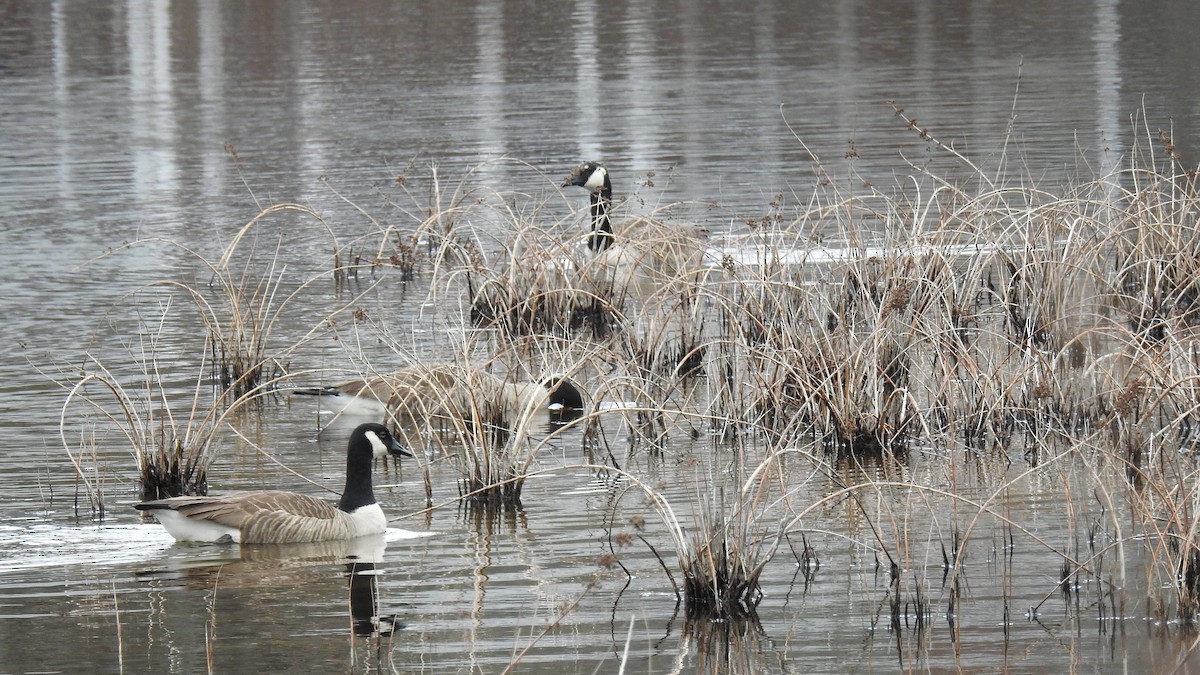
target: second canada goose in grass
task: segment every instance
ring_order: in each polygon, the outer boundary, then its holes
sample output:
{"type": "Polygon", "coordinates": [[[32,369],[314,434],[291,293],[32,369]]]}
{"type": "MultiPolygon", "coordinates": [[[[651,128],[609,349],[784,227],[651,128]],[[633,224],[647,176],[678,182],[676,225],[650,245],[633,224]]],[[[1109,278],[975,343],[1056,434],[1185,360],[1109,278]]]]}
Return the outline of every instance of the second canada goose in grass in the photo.
{"type": "Polygon", "coordinates": [[[630,219],[615,229],[610,214],[613,195],[611,180],[607,167],[597,162],[589,161],[581,164],[564,181],[561,187],[583,187],[589,191],[591,226],[587,239],[587,248],[594,256],[594,266],[613,290],[648,290],[647,283],[656,285],[698,275],[705,258],[705,249],[696,227],[670,225],[642,217],[630,219]]]}
{"type": "Polygon", "coordinates": [[[172,536],[181,541],[254,544],[306,543],[354,538],[383,533],[387,526],[387,520],[373,493],[371,472],[374,459],[393,454],[411,456],[384,425],[374,423],[359,425],[352,433],[347,448],[346,483],[338,504],[294,492],[274,491],[237,492],[218,496],[183,496],[137,503],[134,508],[152,513],[172,536]]]}
{"type": "Polygon", "coordinates": [[[370,415],[380,419],[391,416],[401,425],[421,425],[473,420],[512,426],[521,415],[542,411],[569,413],[582,410],[584,402],[581,392],[568,378],[556,374],[539,382],[505,381],[479,368],[452,364],[441,364],[432,366],[412,366],[389,373],[358,378],[322,388],[300,388],[292,390],[292,394],[320,396],[323,402],[332,403],[338,413],[370,415]]]}

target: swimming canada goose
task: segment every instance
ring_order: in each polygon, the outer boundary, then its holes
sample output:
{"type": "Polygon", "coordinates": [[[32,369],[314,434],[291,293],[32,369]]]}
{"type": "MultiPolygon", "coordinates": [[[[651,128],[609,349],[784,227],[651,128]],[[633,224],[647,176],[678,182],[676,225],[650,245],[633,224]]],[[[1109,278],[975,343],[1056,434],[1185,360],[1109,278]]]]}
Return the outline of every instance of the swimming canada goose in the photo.
{"type": "Polygon", "coordinates": [[[697,228],[666,224],[642,217],[633,218],[621,224],[620,231],[615,230],[610,215],[613,191],[609,172],[603,164],[588,160],[579,166],[563,181],[562,187],[577,186],[589,190],[591,226],[587,239],[587,248],[594,256],[594,264],[611,290],[648,290],[652,287],[688,276],[698,275],[706,254],[697,228]]]}
{"type": "Polygon", "coordinates": [[[513,425],[521,415],[542,411],[568,413],[582,410],[584,403],[580,390],[565,376],[554,375],[537,382],[509,382],[479,368],[452,364],[440,364],[431,366],[412,366],[385,374],[363,377],[321,388],[300,388],[292,390],[292,394],[320,396],[333,413],[353,415],[368,415],[380,419],[390,417],[403,426],[452,423],[465,420],[481,420],[490,424],[513,425]]]}
{"type": "Polygon", "coordinates": [[[134,508],[153,514],[170,534],[179,541],[255,544],[306,543],[347,539],[382,533],[386,530],[387,520],[373,493],[371,472],[374,459],[391,454],[412,456],[392,435],[385,426],[375,423],[359,425],[352,433],[348,444],[345,488],[336,506],[326,501],[298,493],[279,491],[236,492],[218,496],[182,496],[137,503],[134,508]]]}

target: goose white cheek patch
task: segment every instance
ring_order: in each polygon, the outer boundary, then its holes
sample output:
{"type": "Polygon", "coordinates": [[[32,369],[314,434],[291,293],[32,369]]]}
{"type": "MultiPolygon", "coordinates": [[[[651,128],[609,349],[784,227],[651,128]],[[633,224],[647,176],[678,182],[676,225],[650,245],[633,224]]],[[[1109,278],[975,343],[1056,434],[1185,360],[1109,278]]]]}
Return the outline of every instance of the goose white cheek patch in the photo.
{"type": "Polygon", "coordinates": [[[373,454],[377,457],[382,457],[388,455],[388,449],[386,444],[381,441],[376,433],[372,431],[366,431],[365,436],[370,442],[373,448],[373,454]]]}
{"type": "Polygon", "coordinates": [[[607,170],[603,167],[597,167],[591,174],[584,185],[588,189],[594,191],[599,191],[604,187],[607,170]]]}

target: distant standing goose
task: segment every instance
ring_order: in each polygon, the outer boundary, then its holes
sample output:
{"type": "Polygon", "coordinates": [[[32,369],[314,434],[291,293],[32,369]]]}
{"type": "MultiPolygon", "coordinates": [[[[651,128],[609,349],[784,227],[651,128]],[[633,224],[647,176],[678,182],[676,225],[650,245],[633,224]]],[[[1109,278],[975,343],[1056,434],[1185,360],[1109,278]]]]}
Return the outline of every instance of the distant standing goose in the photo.
{"type": "Polygon", "coordinates": [[[609,214],[612,198],[612,187],[610,178],[606,167],[596,162],[587,161],[583,163],[572,172],[563,183],[563,187],[574,186],[583,187],[589,191],[590,213],[592,219],[591,230],[587,242],[589,251],[600,253],[611,247],[615,238],[609,214]]]}
{"type": "Polygon", "coordinates": [[[336,412],[372,415],[381,419],[390,414],[401,424],[423,425],[438,421],[449,422],[482,418],[489,423],[513,424],[519,415],[545,410],[581,410],[584,404],[581,392],[567,377],[555,375],[538,382],[507,382],[479,368],[449,364],[430,366],[413,366],[384,374],[360,378],[321,388],[299,388],[291,391],[298,395],[315,395],[338,406],[336,412]]]}
{"type": "Polygon", "coordinates": [[[563,182],[562,187],[575,186],[589,190],[591,230],[587,238],[587,248],[595,257],[594,261],[610,286],[619,291],[634,289],[648,290],[647,284],[659,284],[698,274],[704,259],[704,249],[696,228],[670,225],[639,217],[622,224],[620,233],[614,230],[610,214],[613,193],[608,168],[597,162],[589,161],[581,164],[563,182]]]}
{"type": "Polygon", "coordinates": [[[393,454],[412,456],[396,440],[384,425],[368,422],[357,427],[350,436],[347,453],[346,483],[338,505],[298,493],[278,491],[237,492],[219,496],[184,496],[141,502],[134,508],[152,513],[174,538],[181,541],[254,544],[306,543],[347,539],[383,533],[386,529],[387,520],[373,493],[371,472],[374,459],[393,454]]]}

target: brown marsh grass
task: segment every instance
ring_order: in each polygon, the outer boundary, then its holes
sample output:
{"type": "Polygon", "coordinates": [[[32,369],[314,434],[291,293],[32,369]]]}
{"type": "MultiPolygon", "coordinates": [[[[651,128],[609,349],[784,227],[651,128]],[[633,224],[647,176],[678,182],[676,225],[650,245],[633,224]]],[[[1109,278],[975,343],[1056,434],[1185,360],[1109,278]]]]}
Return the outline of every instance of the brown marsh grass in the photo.
{"type": "MultiPolygon", "coordinates": [[[[796,208],[780,197],[748,230],[717,235],[710,243],[703,272],[662,280],[648,293],[617,295],[577,273],[587,265],[559,235],[571,222],[536,223],[541,207],[504,213],[509,229],[484,271],[477,266],[463,291],[475,324],[493,331],[498,347],[520,340],[578,339],[595,346],[578,366],[595,368],[591,386],[595,400],[610,402],[582,419],[615,464],[626,466],[639,444],[659,452],[673,447],[664,440],[712,435],[723,443],[756,442],[781,450],[814,441],[841,456],[885,454],[903,458],[912,447],[962,447],[978,453],[1013,453],[1039,467],[1060,457],[1101,455],[1125,470],[1100,477],[1113,500],[1135,482],[1153,493],[1129,492],[1122,508],[1146,513],[1147,541],[1165,542],[1151,550],[1161,577],[1173,579],[1179,615],[1194,615],[1197,539],[1189,508],[1190,452],[1194,418],[1196,206],[1191,174],[1155,169],[1152,162],[1058,191],[1034,184],[1007,187],[963,158],[970,175],[959,183],[926,175],[925,186],[888,194],[871,187],[842,192],[826,173],[796,208]],[[630,443],[625,453],[612,445],[621,437],[630,443]],[[604,420],[621,421],[615,436],[604,420]]],[[[695,533],[676,530],[670,546],[681,553],[680,574],[698,581],[683,595],[696,607],[727,607],[713,588],[731,589],[744,605],[763,562],[775,551],[768,518],[707,493],[697,495],[695,533]]],[[[897,576],[918,616],[927,618],[935,580],[897,576]]],[[[948,569],[965,545],[961,523],[936,535],[948,569]]],[[[872,527],[870,547],[907,564],[901,543],[883,544],[881,530],[872,527]]],[[[1073,571],[1089,569],[1075,554],[1051,547],[1073,571]]],[[[975,501],[951,497],[958,507],[994,517],[975,501]]],[[[896,543],[904,540],[904,523],[889,519],[896,543]]],[[[741,492],[737,504],[760,502],[741,492]]],[[[789,500],[786,485],[772,499],[789,500]]],[[[871,483],[854,489],[891,490],[871,483]]],[[[1022,524],[1004,522],[1018,536],[1022,524]]],[[[749,475],[761,468],[739,465],[749,475]]]]}
{"type": "MultiPolygon", "coordinates": [[[[1200,493],[1194,456],[1200,394],[1199,216],[1194,173],[1154,149],[1166,141],[1151,134],[1135,146],[1126,169],[1062,188],[986,175],[969,160],[915,127],[922,138],[961,161],[966,175],[958,180],[921,172],[889,193],[850,179],[845,188],[818,164],[811,190],[773,199],[764,218],[711,237],[699,261],[643,288],[591,273],[578,244],[581,210],[559,217],[550,201],[473,186],[474,171],[449,187],[434,170],[423,206],[401,207],[366,250],[404,275],[429,272],[428,320],[461,339],[454,361],[511,381],[553,371],[580,378],[591,398],[580,421],[591,449],[604,448],[595,472],[621,476],[662,526],[613,535],[653,549],[692,620],[753,618],[764,570],[783,542],[803,538],[806,560],[832,538],[873,559],[884,583],[879,611],[890,626],[923,633],[936,611],[952,616],[963,601],[963,572],[975,550],[1033,548],[1062,562],[1046,593],[1092,589],[1094,603],[1123,607],[1134,560],[1143,561],[1147,612],[1191,625],[1200,611],[1200,493]],[[1049,541],[1005,506],[1016,491],[1042,489],[1045,476],[1056,478],[1062,518],[1078,541],[1049,541]],[[710,467],[683,504],[671,504],[639,471],[675,453],[681,460],[704,452],[710,467]]],[[[200,307],[226,399],[211,408],[195,403],[187,416],[202,425],[179,440],[164,434],[155,356],[144,360],[148,394],[132,391],[99,365],[68,398],[69,405],[96,386],[117,402],[116,410],[90,392],[84,400],[129,432],[132,445],[190,453],[206,447],[233,404],[262,397],[290,349],[267,347],[281,308],[281,269],[235,274],[229,262],[248,225],[212,269],[222,310],[198,288],[180,289],[200,307]]],[[[531,410],[503,421],[494,401],[479,388],[469,416],[438,429],[416,429],[433,456],[456,462],[458,498],[490,507],[518,504],[525,479],[543,469],[559,430],[540,430],[531,410]]],[[[425,360],[396,342],[403,361],[425,360]]],[[[418,202],[415,178],[401,185],[418,202]]]]}

